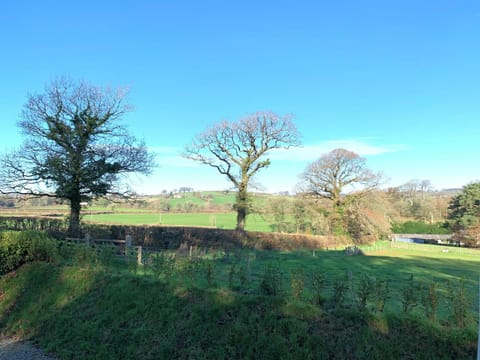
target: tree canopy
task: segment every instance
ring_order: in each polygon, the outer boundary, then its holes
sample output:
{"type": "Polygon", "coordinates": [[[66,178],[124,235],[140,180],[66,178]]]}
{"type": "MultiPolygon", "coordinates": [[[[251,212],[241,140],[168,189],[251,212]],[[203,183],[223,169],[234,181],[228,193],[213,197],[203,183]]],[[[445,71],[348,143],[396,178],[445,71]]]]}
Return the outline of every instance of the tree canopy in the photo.
{"type": "Polygon", "coordinates": [[[340,148],[338,148],[324,155],[309,165],[301,176],[303,189],[308,194],[325,198],[330,199],[335,207],[340,207],[343,202],[343,192],[347,189],[358,195],[375,188],[379,185],[381,178],[380,174],[375,173],[366,167],[366,160],[354,152],[340,148]]]}
{"type": "Polygon", "coordinates": [[[290,116],[280,116],[272,112],[258,112],[236,121],[229,121],[225,120],[209,128],[195,138],[191,144],[186,147],[184,153],[185,157],[213,167],[221,174],[227,177],[237,190],[236,208],[237,212],[237,230],[244,230],[248,205],[247,192],[252,177],[262,169],[270,166],[270,160],[264,156],[273,149],[294,147],[300,144],[299,134],[290,116]]]}
{"type": "Polygon", "coordinates": [[[480,224],[480,182],[475,182],[464,186],[461,192],[452,198],[449,205],[449,212],[448,219],[454,228],[465,228],[480,224]]]}
{"type": "Polygon", "coordinates": [[[0,193],[7,194],[53,197],[70,201],[70,217],[69,232],[73,235],[78,235],[80,231],[79,223],[80,203],[91,199],[109,195],[128,197],[132,194],[125,181],[124,175],[134,172],[149,174],[153,165],[153,157],[147,150],[145,143],[136,139],[120,121],[130,107],[126,102],[127,92],[122,89],[113,89],[98,87],[82,81],[76,83],[69,79],[60,78],[47,85],[43,93],[29,95],[18,124],[25,141],[20,148],[4,155],[1,162],[0,177],[0,193]]]}

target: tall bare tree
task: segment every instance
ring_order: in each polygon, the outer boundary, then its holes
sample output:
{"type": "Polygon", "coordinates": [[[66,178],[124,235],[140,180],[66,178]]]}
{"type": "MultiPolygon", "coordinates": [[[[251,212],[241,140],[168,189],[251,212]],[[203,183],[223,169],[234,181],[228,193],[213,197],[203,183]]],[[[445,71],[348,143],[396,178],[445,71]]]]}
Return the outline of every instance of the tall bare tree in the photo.
{"type": "Polygon", "coordinates": [[[397,190],[401,198],[402,211],[402,215],[414,217],[415,219],[433,222],[434,217],[442,209],[437,209],[433,197],[433,186],[429,180],[413,179],[398,187],[397,190]]]}
{"type": "Polygon", "coordinates": [[[265,156],[271,149],[286,148],[299,145],[299,134],[290,116],[280,116],[272,112],[257,112],[235,122],[225,120],[209,128],[194,138],[192,143],[185,148],[184,157],[197,161],[215,168],[219,173],[226,176],[237,190],[236,208],[237,214],[237,230],[244,231],[248,207],[248,188],[252,177],[260,170],[269,166],[271,161],[265,156]]]}
{"type": "Polygon", "coordinates": [[[130,108],[126,102],[126,92],[121,89],[114,90],[106,88],[97,87],[82,81],[77,83],[69,79],[59,78],[46,86],[44,93],[29,95],[18,125],[24,137],[24,141],[20,148],[4,155],[0,165],[0,192],[4,194],[13,194],[40,197],[52,197],[67,200],[70,206],[69,233],[74,236],[80,235],[80,218],[81,202],[111,194],[126,197],[132,195],[125,183],[123,175],[134,172],[149,174],[153,165],[153,157],[148,152],[144,142],[137,141],[119,121],[130,108]]]}
{"type": "Polygon", "coordinates": [[[381,178],[380,174],[375,173],[366,167],[366,160],[354,152],[340,148],[331,151],[309,165],[301,176],[303,189],[306,193],[324,198],[330,199],[336,209],[342,206],[344,199],[348,198],[341,193],[348,189],[352,194],[357,196],[378,187],[381,178]]]}

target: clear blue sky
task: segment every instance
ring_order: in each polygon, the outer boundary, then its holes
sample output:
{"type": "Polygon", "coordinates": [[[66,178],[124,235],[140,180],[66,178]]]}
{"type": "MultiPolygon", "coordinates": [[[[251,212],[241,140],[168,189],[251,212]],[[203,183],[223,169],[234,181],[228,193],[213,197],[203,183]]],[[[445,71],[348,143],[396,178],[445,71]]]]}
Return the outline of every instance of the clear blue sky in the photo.
{"type": "Polygon", "coordinates": [[[149,179],[135,178],[133,184],[139,192],[153,193],[185,186],[201,189],[224,189],[229,185],[214,169],[196,165],[178,156],[179,151],[197,134],[213,123],[223,119],[236,119],[259,110],[271,110],[280,114],[293,113],[305,146],[295,151],[272,155],[272,165],[256,179],[268,191],[293,190],[300,174],[308,163],[336,147],[344,147],[364,155],[370,168],[383,172],[389,180],[386,185],[399,185],[411,179],[429,179],[437,189],[462,186],[480,178],[480,2],[459,0],[325,1],[125,1],[17,1],[2,1],[0,12],[0,90],[1,150],[17,146],[22,142],[15,123],[29,92],[39,92],[55,77],[64,75],[101,85],[130,86],[130,101],[136,108],[125,120],[131,131],[155,151],[160,166],[149,179]]]}

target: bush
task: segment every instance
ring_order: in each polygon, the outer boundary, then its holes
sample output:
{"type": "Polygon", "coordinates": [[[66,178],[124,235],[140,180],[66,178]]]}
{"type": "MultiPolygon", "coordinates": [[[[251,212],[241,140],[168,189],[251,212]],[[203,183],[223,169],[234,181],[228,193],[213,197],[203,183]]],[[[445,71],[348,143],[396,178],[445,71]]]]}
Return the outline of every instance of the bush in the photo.
{"type": "Polygon", "coordinates": [[[281,291],[282,285],[282,274],[280,266],[272,264],[267,264],[265,267],[264,273],[259,286],[259,291],[261,295],[270,296],[279,296],[281,291]]]}
{"type": "Polygon", "coordinates": [[[401,300],[404,314],[408,314],[418,305],[419,297],[420,290],[414,280],[413,274],[411,274],[409,278],[406,286],[401,291],[401,300]]]}
{"type": "Polygon", "coordinates": [[[369,301],[373,296],[374,290],[374,282],[367,275],[363,275],[360,279],[357,292],[358,301],[358,305],[360,309],[361,310],[365,310],[369,301]]]}
{"type": "Polygon", "coordinates": [[[392,232],[399,234],[450,234],[451,232],[448,226],[448,224],[444,223],[437,223],[431,224],[419,221],[407,221],[403,223],[396,223],[392,225],[392,232]]]}
{"type": "Polygon", "coordinates": [[[305,274],[303,270],[304,269],[298,268],[291,271],[291,288],[292,294],[295,299],[301,299],[302,296],[304,291],[305,283],[305,274]]]}
{"type": "Polygon", "coordinates": [[[473,320],[469,317],[468,310],[471,304],[467,294],[466,285],[465,287],[466,280],[462,279],[459,283],[455,285],[448,281],[447,288],[447,295],[446,297],[447,305],[451,313],[450,317],[454,325],[458,328],[464,328],[473,320]]]}
{"type": "Polygon", "coordinates": [[[56,258],[58,254],[57,246],[57,242],[49,237],[46,233],[35,231],[5,231],[0,233],[0,274],[4,274],[16,269],[25,263],[35,261],[44,261],[53,262],[56,258]]]}
{"type": "Polygon", "coordinates": [[[324,289],[326,285],[326,277],[324,272],[320,271],[317,271],[311,274],[311,289],[313,297],[312,302],[316,305],[321,305],[323,304],[325,300],[323,296],[322,297],[322,292],[324,289]]]}

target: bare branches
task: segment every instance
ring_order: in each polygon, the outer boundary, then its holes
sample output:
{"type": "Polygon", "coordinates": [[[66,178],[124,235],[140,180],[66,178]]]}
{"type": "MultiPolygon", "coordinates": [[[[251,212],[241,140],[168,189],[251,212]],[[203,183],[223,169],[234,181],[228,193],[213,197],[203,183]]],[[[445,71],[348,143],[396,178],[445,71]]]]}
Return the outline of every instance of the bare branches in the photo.
{"type": "Polygon", "coordinates": [[[220,173],[227,176],[237,188],[241,182],[242,177],[250,177],[261,169],[269,165],[269,160],[259,161],[269,150],[277,148],[287,148],[299,145],[299,134],[289,115],[281,117],[271,112],[256,112],[236,122],[223,121],[215,125],[196,137],[191,145],[186,147],[183,155],[188,158],[216,168],[220,173]]]}
{"type": "Polygon", "coordinates": [[[349,190],[353,194],[360,195],[373,189],[379,185],[381,178],[379,174],[374,173],[366,167],[366,160],[355,153],[344,149],[335,149],[309,165],[303,174],[301,175],[303,182],[305,192],[318,196],[332,200],[335,206],[339,206],[342,202],[342,191],[349,190]]]}
{"type": "Polygon", "coordinates": [[[0,192],[6,194],[15,194],[41,196],[53,196],[70,201],[72,214],[77,220],[81,201],[112,194],[125,196],[130,193],[126,190],[120,191],[117,185],[124,174],[135,172],[148,174],[153,166],[153,157],[148,152],[144,143],[135,139],[120,122],[123,115],[132,108],[126,103],[127,92],[123,89],[115,90],[93,86],[83,81],[76,83],[68,79],[59,78],[46,87],[44,93],[29,95],[18,125],[25,138],[23,145],[18,151],[5,155],[0,166],[0,192]]]}
{"type": "Polygon", "coordinates": [[[247,199],[247,191],[250,180],[258,171],[269,166],[270,162],[268,158],[264,159],[269,150],[280,148],[287,148],[299,145],[300,137],[290,115],[282,117],[270,112],[257,112],[235,122],[223,121],[215,125],[196,137],[190,145],[186,147],[182,156],[215,168],[221,174],[226,176],[233,184],[239,193],[237,199],[237,228],[243,230],[247,204],[241,203],[247,199]]]}

